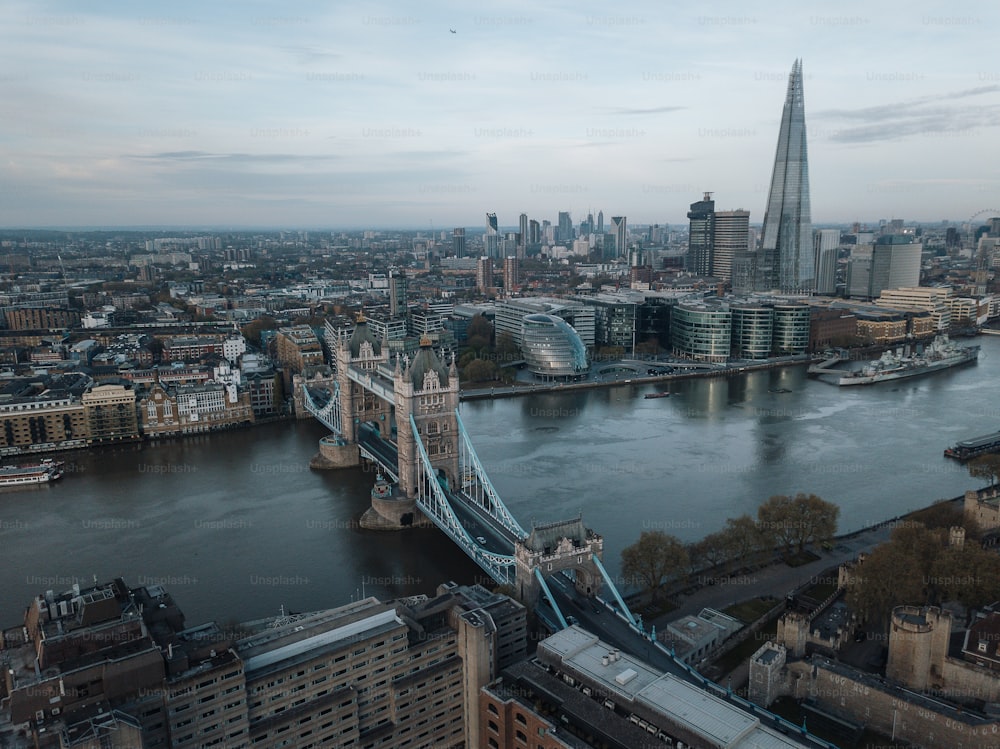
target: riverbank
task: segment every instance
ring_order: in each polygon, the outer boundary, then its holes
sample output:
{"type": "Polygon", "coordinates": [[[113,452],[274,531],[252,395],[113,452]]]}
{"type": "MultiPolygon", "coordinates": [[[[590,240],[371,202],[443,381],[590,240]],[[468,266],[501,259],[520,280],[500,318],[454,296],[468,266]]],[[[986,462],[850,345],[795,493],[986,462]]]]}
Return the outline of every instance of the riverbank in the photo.
{"type": "MultiPolygon", "coordinates": [[[[615,377],[598,375],[599,379],[576,382],[527,382],[483,388],[460,390],[459,397],[464,401],[518,397],[537,393],[578,391],[620,386],[626,384],[639,385],[697,379],[728,377],[765,370],[808,365],[815,359],[808,355],[803,355],[756,363],[742,362],[713,366],[709,369],[698,368],[653,375],[636,373],[626,375],[620,368],[615,377]]],[[[691,366],[690,362],[647,362],[637,361],[633,364],[622,363],[622,368],[642,367],[647,368],[654,366],[664,367],[691,366]]],[[[616,367],[612,362],[604,366],[605,371],[616,367]]]]}

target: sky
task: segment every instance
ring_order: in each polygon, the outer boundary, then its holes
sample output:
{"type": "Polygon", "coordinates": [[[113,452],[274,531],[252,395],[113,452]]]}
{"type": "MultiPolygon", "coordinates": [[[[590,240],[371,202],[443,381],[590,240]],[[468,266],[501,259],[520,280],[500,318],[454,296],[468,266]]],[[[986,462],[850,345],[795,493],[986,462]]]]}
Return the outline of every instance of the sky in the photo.
{"type": "Polygon", "coordinates": [[[654,2],[365,2],[140,2],[4,0],[0,7],[0,227],[166,226],[447,229],[485,224],[485,212],[496,212],[501,226],[516,225],[521,211],[540,221],[569,210],[578,224],[589,212],[628,216],[629,224],[685,224],[688,205],[712,190],[717,210],[747,209],[754,224],[762,221],[788,75],[795,58],[802,58],[813,223],[898,219],[959,222],[1000,205],[1000,60],[995,51],[1000,5],[976,0],[814,3],[777,0],[758,9],[739,2],[683,4],[654,2]]]}

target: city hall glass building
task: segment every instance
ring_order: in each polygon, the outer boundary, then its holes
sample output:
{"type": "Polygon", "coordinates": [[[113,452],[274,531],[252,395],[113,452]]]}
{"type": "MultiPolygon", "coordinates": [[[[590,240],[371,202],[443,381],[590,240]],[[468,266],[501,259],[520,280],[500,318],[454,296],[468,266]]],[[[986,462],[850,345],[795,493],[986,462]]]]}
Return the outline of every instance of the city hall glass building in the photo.
{"type": "Polygon", "coordinates": [[[553,315],[543,314],[529,314],[522,319],[521,350],[529,370],[534,374],[547,379],[569,379],[585,375],[589,366],[587,359],[586,348],[577,332],[564,320],[553,315]]]}

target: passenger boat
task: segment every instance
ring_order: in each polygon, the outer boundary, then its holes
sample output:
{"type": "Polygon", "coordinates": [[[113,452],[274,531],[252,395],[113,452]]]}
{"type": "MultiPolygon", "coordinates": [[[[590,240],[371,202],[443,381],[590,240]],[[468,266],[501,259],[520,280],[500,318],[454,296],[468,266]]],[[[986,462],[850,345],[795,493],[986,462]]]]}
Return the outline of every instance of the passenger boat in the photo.
{"type": "Polygon", "coordinates": [[[62,470],[64,463],[48,459],[43,459],[39,463],[7,466],[0,466],[0,487],[4,487],[46,483],[61,478],[63,474],[62,470]]]}

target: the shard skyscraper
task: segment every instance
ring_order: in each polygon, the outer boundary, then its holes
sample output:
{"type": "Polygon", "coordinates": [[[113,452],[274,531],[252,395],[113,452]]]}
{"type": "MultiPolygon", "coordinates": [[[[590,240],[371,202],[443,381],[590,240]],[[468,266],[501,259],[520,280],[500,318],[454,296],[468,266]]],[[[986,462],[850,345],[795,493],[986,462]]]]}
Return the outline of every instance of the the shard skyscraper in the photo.
{"type": "Polygon", "coordinates": [[[808,292],[814,288],[814,258],[810,206],[806,131],[805,123],[801,60],[795,60],[791,71],[780,126],[777,148],[763,226],[761,251],[757,263],[755,287],[759,290],[775,289],[785,293],[808,292]]]}

